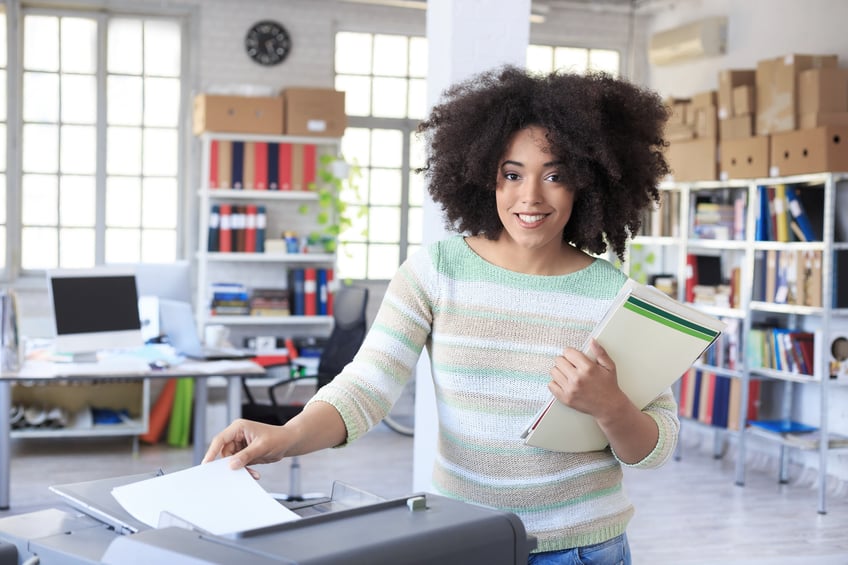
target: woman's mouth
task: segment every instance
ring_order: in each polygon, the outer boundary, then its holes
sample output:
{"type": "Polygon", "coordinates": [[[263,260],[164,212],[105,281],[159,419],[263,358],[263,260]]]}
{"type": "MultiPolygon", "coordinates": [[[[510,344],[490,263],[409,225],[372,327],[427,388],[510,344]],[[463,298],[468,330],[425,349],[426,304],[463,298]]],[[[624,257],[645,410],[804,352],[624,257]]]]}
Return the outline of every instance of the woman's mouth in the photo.
{"type": "Polygon", "coordinates": [[[525,224],[534,224],[539,222],[543,220],[546,216],[545,214],[520,214],[520,213],[516,215],[520,221],[525,224]]]}

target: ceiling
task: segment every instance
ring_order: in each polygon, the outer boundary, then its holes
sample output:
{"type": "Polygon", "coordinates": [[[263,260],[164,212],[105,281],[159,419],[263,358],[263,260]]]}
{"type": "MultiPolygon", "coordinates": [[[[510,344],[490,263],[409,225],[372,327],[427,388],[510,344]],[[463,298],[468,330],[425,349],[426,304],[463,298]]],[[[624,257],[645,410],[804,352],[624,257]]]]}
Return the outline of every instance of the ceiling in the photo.
{"type": "MultiPolygon", "coordinates": [[[[531,13],[543,17],[553,9],[570,10],[575,9],[602,12],[627,12],[636,11],[643,12],[655,10],[659,7],[675,3],[674,0],[531,0],[531,13]]],[[[341,0],[348,2],[416,9],[426,9],[427,0],[341,0]]]]}

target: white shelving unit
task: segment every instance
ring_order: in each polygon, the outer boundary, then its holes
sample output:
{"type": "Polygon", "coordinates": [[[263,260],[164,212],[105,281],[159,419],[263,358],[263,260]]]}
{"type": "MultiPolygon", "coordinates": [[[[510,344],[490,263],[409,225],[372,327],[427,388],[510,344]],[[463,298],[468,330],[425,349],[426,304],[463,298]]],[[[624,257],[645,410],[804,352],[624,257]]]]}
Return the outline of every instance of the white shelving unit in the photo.
{"type": "MultiPolygon", "coordinates": [[[[783,388],[778,394],[780,406],[766,406],[777,419],[791,418],[796,387],[817,387],[820,400],[816,422],[806,422],[817,426],[823,439],[818,446],[818,513],[826,513],[826,480],[829,455],[838,449],[829,447],[828,443],[831,388],[848,385],[844,379],[830,379],[830,353],[824,342],[836,327],[848,327],[848,308],[833,308],[834,300],[835,252],[848,252],[848,243],[835,240],[837,189],[848,191],[848,173],[833,172],[788,177],[719,181],[665,183],[660,190],[679,192],[676,233],[669,236],[638,236],[633,239],[630,255],[636,259],[652,256],[651,275],[670,271],[676,276],[678,300],[686,300],[687,254],[720,254],[724,266],[725,260],[741,268],[741,283],[738,288],[739,304],[736,308],[695,305],[714,316],[738,319],[741,332],[739,346],[741,366],[736,369],[700,365],[707,370],[742,381],[739,422],[747,422],[749,384],[753,378],[783,388]],[[798,250],[820,251],[822,255],[822,307],[782,304],[753,300],[756,253],[769,250],[785,251],[798,250]],[[773,186],[778,184],[791,185],[798,191],[822,191],[822,241],[804,242],[756,241],[755,232],[759,186],[773,186]],[[790,372],[751,366],[745,353],[752,326],[767,319],[777,321],[781,327],[816,332],[814,375],[808,376],[790,372]],[[692,228],[696,196],[719,192],[745,196],[744,239],[700,239],[694,236],[692,228]]],[[[738,447],[735,482],[741,486],[745,483],[746,436],[752,433],[743,424],[738,432],[716,427],[715,453],[718,457],[724,436],[736,438],[738,447]]],[[[781,483],[788,481],[788,449],[800,449],[779,434],[756,434],[774,441],[779,450],[781,483]]],[[[705,426],[698,421],[684,420],[684,425],[705,426]]]]}
{"type": "Polygon", "coordinates": [[[150,386],[148,379],[136,379],[124,381],[65,381],[55,382],[39,381],[16,383],[12,390],[12,405],[37,406],[46,408],[59,407],[64,409],[69,420],[67,426],[60,428],[33,428],[27,427],[11,430],[10,434],[11,438],[59,438],[78,437],[139,436],[147,433],[149,420],[150,386]],[[122,422],[94,424],[86,418],[74,418],[76,414],[91,407],[106,408],[128,411],[130,418],[122,422]]]}
{"type": "MultiPolygon", "coordinates": [[[[206,133],[201,136],[202,152],[201,185],[198,190],[199,206],[197,266],[197,302],[196,309],[200,336],[207,324],[213,323],[247,331],[251,327],[257,327],[263,334],[300,335],[322,335],[328,333],[332,323],[332,316],[268,316],[210,315],[208,290],[212,281],[240,282],[250,287],[282,287],[287,285],[286,270],[296,267],[334,268],[336,255],[328,253],[284,253],[208,252],[209,215],[212,203],[263,203],[268,207],[266,231],[266,239],[277,239],[284,230],[293,228],[302,235],[315,227],[314,216],[300,214],[297,209],[303,205],[318,206],[318,194],[310,190],[269,190],[214,188],[210,186],[212,141],[255,142],[315,145],[318,156],[326,154],[339,155],[340,138],[280,136],[222,133],[206,133]]],[[[316,174],[316,183],[321,179],[316,174]]]]}

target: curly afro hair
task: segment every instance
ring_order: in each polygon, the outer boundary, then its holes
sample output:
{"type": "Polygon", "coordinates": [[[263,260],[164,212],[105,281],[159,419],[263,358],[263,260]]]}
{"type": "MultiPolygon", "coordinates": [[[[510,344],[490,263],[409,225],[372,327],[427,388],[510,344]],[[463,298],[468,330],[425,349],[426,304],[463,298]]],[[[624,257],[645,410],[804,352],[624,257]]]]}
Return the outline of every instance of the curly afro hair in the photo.
{"type": "Polygon", "coordinates": [[[670,170],[663,153],[666,144],[662,135],[669,112],[657,94],[603,73],[580,75],[557,72],[547,75],[535,75],[516,67],[506,66],[483,73],[449,88],[428,119],[419,124],[418,131],[427,143],[428,151],[425,165],[421,170],[428,180],[428,191],[445,211],[447,228],[496,240],[503,228],[497,213],[495,194],[498,167],[512,133],[532,125],[545,128],[552,153],[562,162],[565,181],[576,191],[572,216],[565,228],[563,239],[578,248],[596,254],[605,253],[608,246],[622,259],[627,239],[641,227],[644,210],[659,199],[657,185],[670,170]]]}

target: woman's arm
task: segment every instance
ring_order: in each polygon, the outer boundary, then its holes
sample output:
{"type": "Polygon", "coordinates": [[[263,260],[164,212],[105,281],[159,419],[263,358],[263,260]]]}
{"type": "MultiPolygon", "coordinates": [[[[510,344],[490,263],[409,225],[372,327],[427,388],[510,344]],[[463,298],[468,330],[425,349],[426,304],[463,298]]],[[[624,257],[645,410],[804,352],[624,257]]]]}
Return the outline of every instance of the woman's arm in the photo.
{"type": "MultiPolygon", "coordinates": [[[[265,424],[243,419],[237,419],[213,438],[203,460],[204,463],[219,457],[233,456],[230,465],[234,469],[252,465],[276,462],[284,457],[304,454],[338,445],[345,442],[347,432],[341,417],[335,408],[325,402],[315,402],[305,407],[301,413],[282,426],[265,424]]],[[[256,479],[259,473],[251,471],[256,479]]]]}

